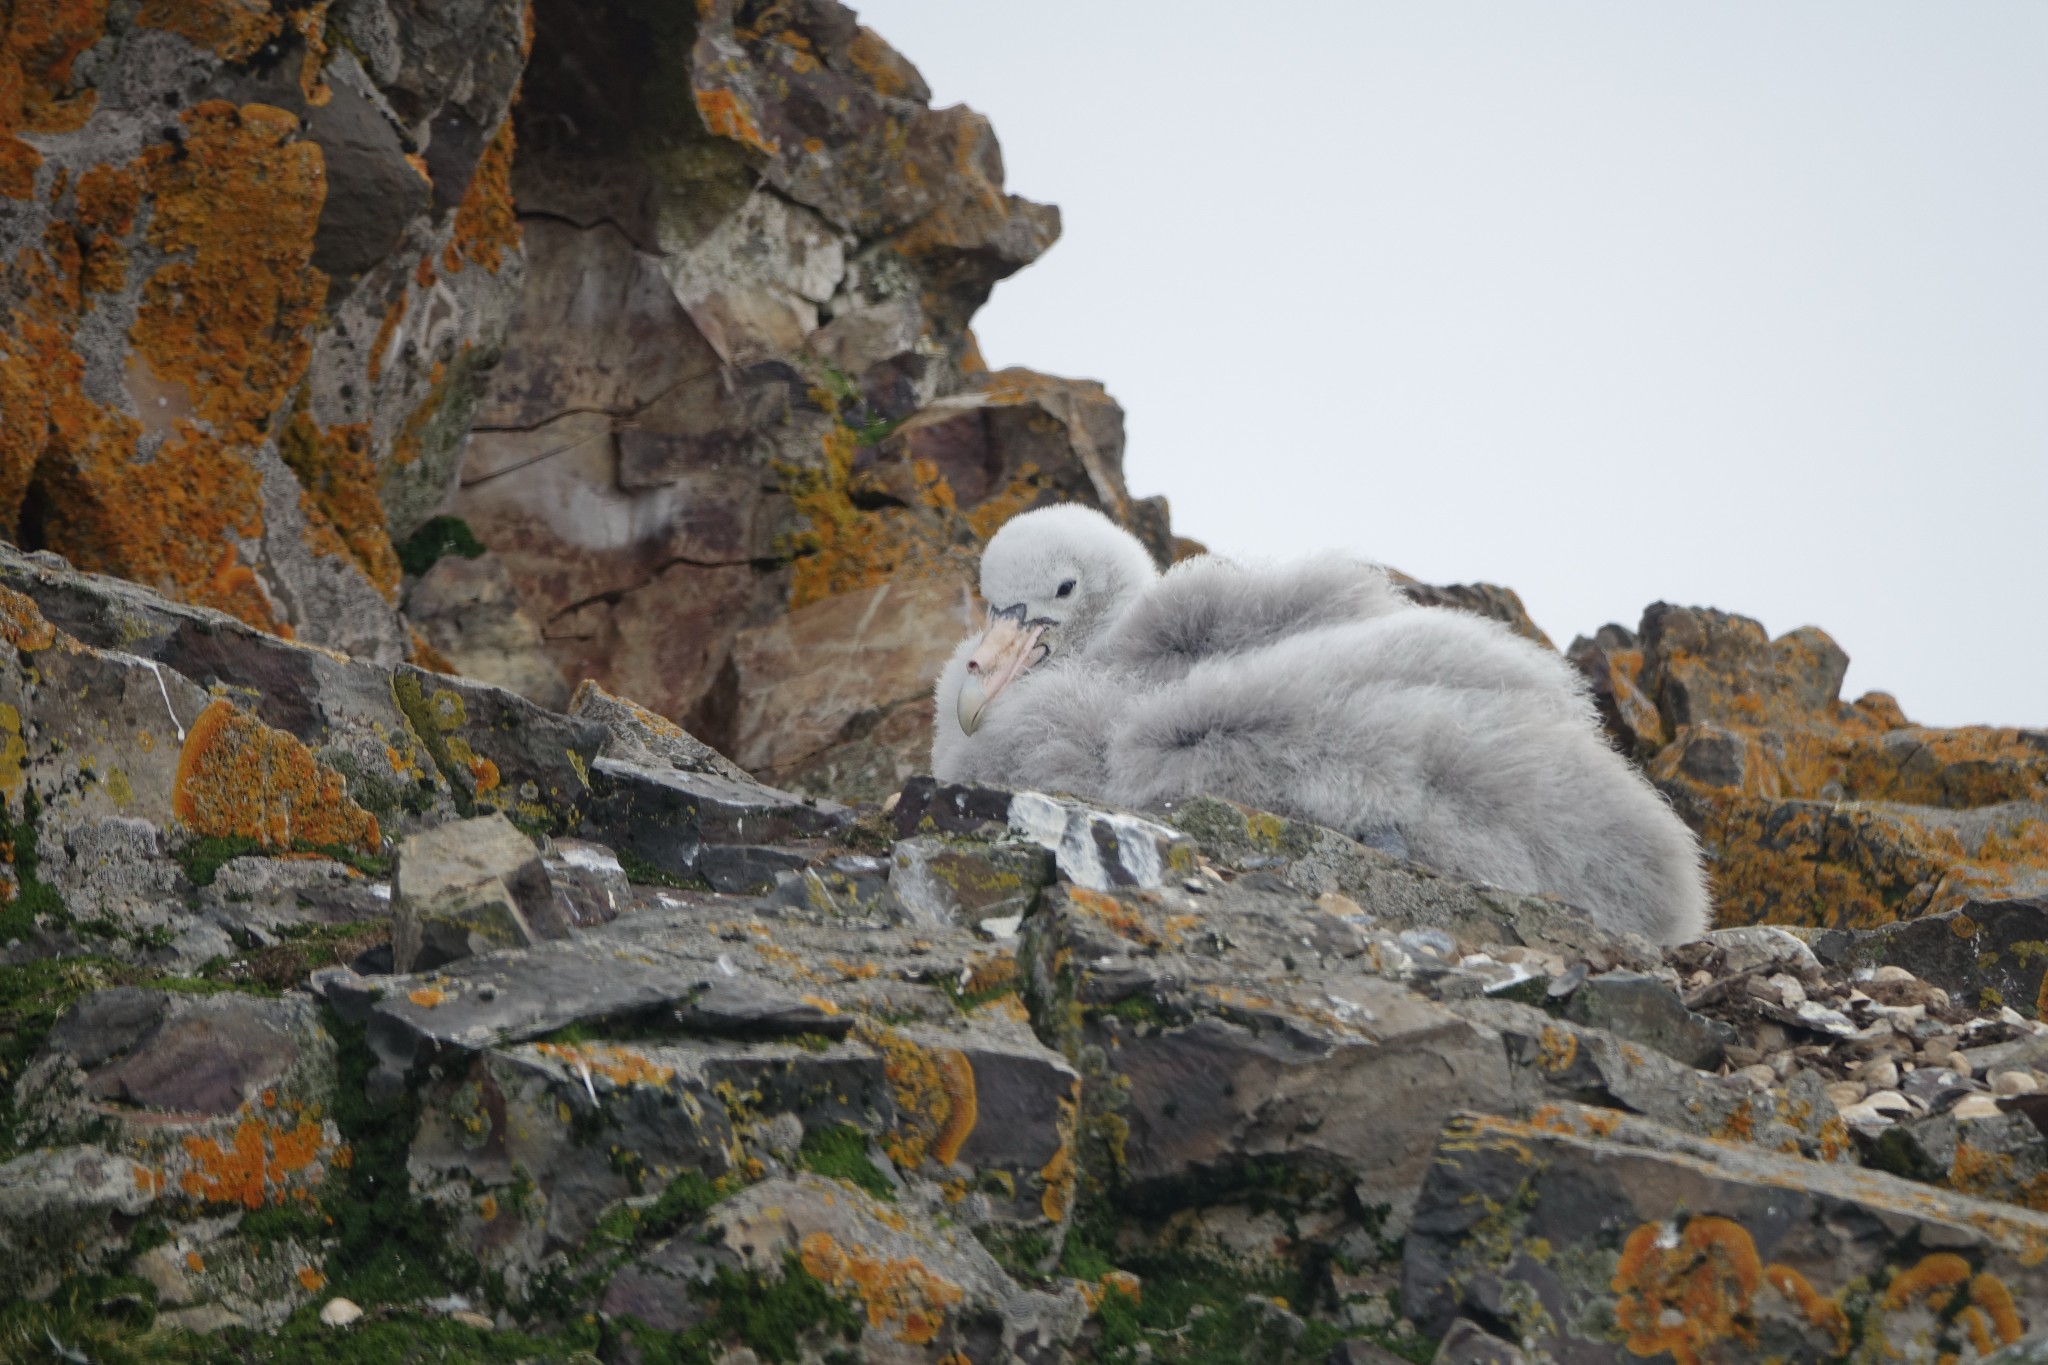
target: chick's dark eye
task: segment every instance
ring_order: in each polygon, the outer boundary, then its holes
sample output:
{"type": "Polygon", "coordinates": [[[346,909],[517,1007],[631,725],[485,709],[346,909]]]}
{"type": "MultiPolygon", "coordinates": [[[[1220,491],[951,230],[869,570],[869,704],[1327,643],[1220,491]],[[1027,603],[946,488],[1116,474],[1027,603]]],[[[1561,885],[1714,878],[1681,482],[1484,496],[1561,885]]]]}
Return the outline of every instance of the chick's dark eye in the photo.
{"type": "Polygon", "coordinates": [[[1064,580],[1056,590],[1056,597],[1062,599],[1069,597],[1076,586],[1076,580],[1064,580]]]}

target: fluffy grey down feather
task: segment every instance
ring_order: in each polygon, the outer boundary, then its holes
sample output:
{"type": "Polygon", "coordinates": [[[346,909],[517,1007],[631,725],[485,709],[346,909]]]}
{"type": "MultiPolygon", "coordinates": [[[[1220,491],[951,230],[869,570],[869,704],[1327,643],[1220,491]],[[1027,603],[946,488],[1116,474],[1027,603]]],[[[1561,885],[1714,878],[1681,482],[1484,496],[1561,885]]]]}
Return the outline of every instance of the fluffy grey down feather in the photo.
{"type": "Polygon", "coordinates": [[[1050,656],[993,698],[971,736],[955,717],[975,640],[964,641],[939,679],[932,770],[939,779],[1058,790],[1134,807],[1206,792],[1387,843],[1424,865],[1516,890],[1552,893],[1590,910],[1602,925],[1668,943],[1696,938],[1711,922],[1697,841],[1658,793],[1605,741],[1582,679],[1560,658],[1484,617],[1407,603],[1375,565],[1332,555],[1281,568],[1247,568],[1210,556],[1182,563],[1160,578],[1134,568],[1135,541],[1101,515],[1067,506],[1015,518],[989,544],[982,566],[983,597],[995,607],[1024,603],[1028,619],[1049,622],[1050,656]]]}

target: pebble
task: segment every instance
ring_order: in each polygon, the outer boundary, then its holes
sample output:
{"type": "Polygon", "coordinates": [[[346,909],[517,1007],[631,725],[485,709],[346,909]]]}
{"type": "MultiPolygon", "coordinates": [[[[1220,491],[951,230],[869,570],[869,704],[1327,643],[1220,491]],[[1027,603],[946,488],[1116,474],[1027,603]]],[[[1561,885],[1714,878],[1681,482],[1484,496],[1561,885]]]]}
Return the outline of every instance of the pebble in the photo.
{"type": "Polygon", "coordinates": [[[1929,1039],[1923,1044],[1921,1052],[1926,1064],[1939,1067],[1947,1067],[1952,1065],[1952,1058],[1957,1049],[1956,1040],[1951,1036],[1944,1035],[1929,1039]]]}
{"type": "Polygon", "coordinates": [[[1913,973],[1900,966],[1886,964],[1876,968],[1870,979],[1875,982],[1891,982],[1912,981],[1916,979],[1913,973]]]}
{"type": "Polygon", "coordinates": [[[1971,1094],[1962,1098],[1950,1112],[1954,1119],[1961,1121],[2000,1117],[2003,1111],[1992,1096],[1984,1094],[1971,1094]]]}
{"type": "Polygon", "coordinates": [[[1889,1090],[1897,1086],[1900,1074],[1897,1065],[1889,1055],[1865,1061],[1857,1070],[1857,1078],[1872,1090],[1889,1090]]]}
{"type": "Polygon", "coordinates": [[[365,1311],[352,1301],[345,1298],[337,1297],[328,1301],[323,1307],[320,1313],[320,1321],[326,1326],[336,1328],[348,1326],[362,1317],[365,1311]]]}
{"type": "Polygon", "coordinates": [[[495,1324],[492,1318],[477,1312],[468,1310],[459,1310],[449,1314],[450,1320],[480,1331],[494,1331],[495,1324]]]}
{"type": "Polygon", "coordinates": [[[1776,992],[1783,1005],[1787,1008],[1795,1009],[1807,1000],[1807,993],[1802,983],[1796,978],[1788,974],[1781,974],[1770,977],[1768,983],[1776,992]]]}
{"type": "Polygon", "coordinates": [[[1866,1096],[1866,1087],[1857,1081],[1845,1081],[1827,1085],[1824,1090],[1832,1103],[1839,1109],[1859,1103],[1866,1096]]]}
{"type": "Polygon", "coordinates": [[[1994,1094],[2003,1096],[2033,1093],[2039,1088],[2031,1072],[2008,1070],[1999,1073],[1989,1078],[1994,1094]]]}

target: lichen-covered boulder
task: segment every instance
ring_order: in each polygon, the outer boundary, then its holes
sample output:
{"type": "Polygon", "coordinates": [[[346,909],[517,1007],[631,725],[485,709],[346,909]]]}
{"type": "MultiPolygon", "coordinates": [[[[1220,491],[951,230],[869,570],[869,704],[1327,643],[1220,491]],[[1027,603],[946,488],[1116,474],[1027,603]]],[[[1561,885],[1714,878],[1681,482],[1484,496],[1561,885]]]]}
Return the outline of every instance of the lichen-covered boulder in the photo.
{"type": "Polygon", "coordinates": [[[603,1309],[621,1344],[619,1359],[646,1360],[679,1337],[718,1323],[714,1308],[721,1293],[734,1293],[734,1280],[765,1282],[810,1281],[839,1309],[814,1308],[811,1322],[791,1314],[800,1333],[777,1354],[803,1350],[802,1359],[831,1358],[833,1349],[878,1365],[942,1365],[964,1359],[1034,1365],[1058,1361],[1081,1327],[1089,1306],[1076,1287],[1056,1293],[1019,1287],[977,1241],[914,1211],[898,1210],[858,1190],[810,1176],[763,1182],[720,1204],[709,1217],[620,1271],[605,1294],[603,1309]]]}
{"type": "Polygon", "coordinates": [[[1533,1356],[1619,1362],[1663,1354],[1690,1361],[1883,1359],[1918,1362],[1983,1359],[2038,1327],[2048,1298],[2048,1217],[1922,1187],[1874,1173],[1814,1166],[1742,1147],[1705,1142],[1599,1111],[1556,1111],[1531,1124],[1467,1115],[1448,1125],[1436,1150],[1406,1244],[1403,1305],[1434,1333],[1462,1314],[1498,1325],[1533,1356]]]}
{"type": "Polygon", "coordinates": [[[1873,692],[1850,704],[1838,695],[1849,658],[1827,634],[1809,626],[1771,640],[1756,621],[1718,611],[1656,604],[1647,609],[1637,633],[1611,624],[1567,652],[1587,676],[1611,735],[1641,763],[1700,835],[1710,860],[1717,913],[1721,924],[1778,923],[1863,929],[1953,909],[1966,900],[2034,896],[2048,888],[2048,733],[1987,727],[1939,729],[1912,725],[1889,695],[1873,692]]]}
{"type": "Polygon", "coordinates": [[[401,571],[393,548],[446,492],[476,373],[494,357],[519,283],[519,229],[508,208],[509,108],[525,55],[521,3],[482,0],[445,15],[375,1],[289,8],[197,0],[181,4],[16,6],[6,18],[0,123],[0,532],[269,630],[389,663],[411,648],[395,603],[401,571]]]}
{"type": "Polygon", "coordinates": [[[570,926],[537,846],[500,813],[451,823],[411,836],[396,849],[392,889],[394,966],[399,972],[426,970],[491,948],[528,945],[537,939],[566,937],[570,926]]]}

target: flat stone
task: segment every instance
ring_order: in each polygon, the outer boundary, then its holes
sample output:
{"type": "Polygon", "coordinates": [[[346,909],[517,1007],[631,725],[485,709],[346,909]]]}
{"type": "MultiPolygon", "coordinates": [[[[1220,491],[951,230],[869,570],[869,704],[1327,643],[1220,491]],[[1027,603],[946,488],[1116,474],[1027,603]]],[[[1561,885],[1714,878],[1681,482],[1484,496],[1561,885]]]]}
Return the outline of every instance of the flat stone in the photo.
{"type": "Polygon", "coordinates": [[[1931,1365],[1944,1354],[1969,1352],[1971,1331],[1980,1329],[1992,1345],[2017,1340],[2048,1293],[2048,1216],[1926,1188],[1891,1176],[1691,1138],[1646,1122],[1592,1110],[1557,1110],[1539,1124],[1464,1115],[1445,1127],[1405,1244],[1403,1306],[1427,1332],[1445,1331],[1460,1314],[1512,1324],[1533,1355],[1619,1363],[1669,1351],[1696,1360],[1829,1359],[1864,1354],[1931,1365]],[[1960,1298],[1966,1301],[1960,1316],[1935,1310],[1960,1298]]]}
{"type": "Polygon", "coordinates": [[[706,845],[770,845],[832,835],[851,823],[851,811],[832,802],[812,800],[712,773],[649,766],[608,758],[595,761],[591,771],[594,793],[587,825],[589,836],[670,876],[692,880],[704,875],[700,863],[706,845]]]}
{"type": "Polygon", "coordinates": [[[45,1050],[69,1054],[79,1068],[90,1070],[137,1045],[160,1021],[170,1000],[167,992],[122,985],[94,992],[81,998],[52,1026],[44,1041],[45,1050]]]}
{"type": "Polygon", "coordinates": [[[555,839],[544,860],[545,871],[569,924],[580,929],[610,922],[633,906],[634,896],[628,877],[616,855],[603,845],[575,839],[555,839]]]}
{"type": "Polygon", "coordinates": [[[1587,979],[1569,999],[1568,1017],[1657,1050],[1695,1069],[1712,1070],[1721,1065],[1725,1044],[1734,1039],[1734,1031],[1687,1010],[1679,994],[1663,980],[1648,974],[1616,971],[1587,979]]]}
{"type": "Polygon", "coordinates": [[[301,1060],[292,1011],[279,1008],[279,1002],[225,994],[176,1002],[177,1008],[131,1045],[125,1056],[88,1072],[84,1085],[88,1095],[149,1109],[188,1114],[229,1115],[260,1099],[263,1092],[278,1085],[301,1060]]]}

